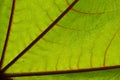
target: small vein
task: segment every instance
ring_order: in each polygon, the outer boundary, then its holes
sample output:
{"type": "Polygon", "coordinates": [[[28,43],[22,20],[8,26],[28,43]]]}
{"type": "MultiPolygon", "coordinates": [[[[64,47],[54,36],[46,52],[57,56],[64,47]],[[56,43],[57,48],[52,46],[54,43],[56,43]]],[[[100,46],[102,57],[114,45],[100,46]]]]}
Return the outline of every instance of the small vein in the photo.
{"type": "Polygon", "coordinates": [[[103,67],[107,66],[106,65],[106,59],[108,51],[112,43],[116,36],[120,31],[120,27],[119,27],[112,37],[105,50],[104,54],[103,67]]]}

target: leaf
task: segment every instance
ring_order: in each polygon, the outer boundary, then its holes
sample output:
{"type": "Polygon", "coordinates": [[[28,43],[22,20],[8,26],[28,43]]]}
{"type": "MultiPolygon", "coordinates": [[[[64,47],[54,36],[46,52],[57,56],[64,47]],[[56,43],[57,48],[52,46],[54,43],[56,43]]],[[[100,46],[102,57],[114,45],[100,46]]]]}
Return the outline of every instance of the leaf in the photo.
{"type": "Polygon", "coordinates": [[[66,74],[54,75],[42,76],[28,77],[20,77],[22,78],[17,77],[14,79],[18,80],[23,79],[24,80],[28,80],[32,79],[37,80],[82,80],[80,79],[85,80],[118,80],[120,78],[120,74],[119,69],[112,69],[114,70],[100,71],[90,72],[84,73],[80,73],[66,74]]]}
{"type": "Polygon", "coordinates": [[[2,52],[3,46],[4,45],[4,40],[5,40],[6,32],[7,32],[7,27],[9,23],[10,10],[11,6],[9,6],[9,5],[11,5],[11,2],[7,0],[4,0],[4,1],[0,1],[0,25],[1,27],[0,27],[0,56],[2,52]],[[7,5],[8,5],[8,6],[7,5]],[[4,16],[4,17],[3,16],[4,16]]]}
{"type": "MultiPolygon", "coordinates": [[[[56,72],[60,73],[69,72],[86,71],[90,71],[95,70],[96,72],[85,73],[81,73],[75,74],[77,76],[80,74],[84,80],[90,78],[84,78],[86,77],[82,75],[84,75],[88,76],[89,75],[93,76],[93,79],[97,79],[102,73],[109,73],[109,76],[112,75],[119,75],[119,71],[114,74],[117,69],[113,69],[113,74],[112,74],[108,71],[102,71],[98,72],[100,74],[98,74],[96,70],[101,69],[99,70],[104,70],[112,68],[120,68],[120,58],[119,49],[120,45],[118,45],[120,42],[119,43],[120,37],[120,18],[119,20],[120,14],[119,10],[120,8],[120,2],[119,0],[115,1],[111,0],[107,1],[103,0],[97,0],[93,2],[92,0],[86,0],[88,1],[81,0],[66,14],[65,15],[61,20],[45,33],[45,29],[46,31],[48,27],[48,26],[53,24],[60,14],[64,13],[64,11],[75,1],[71,0],[51,0],[47,1],[43,0],[36,0],[38,1],[33,0],[29,1],[30,0],[17,0],[15,3],[14,15],[12,13],[13,19],[11,19],[12,23],[11,27],[10,32],[8,43],[6,47],[6,52],[3,67],[1,71],[6,71],[9,75],[6,74],[7,76],[12,75],[8,73],[13,73],[13,75],[20,73],[20,74],[28,72],[40,72],[44,74],[44,72],[56,73],[56,72]],[[34,43],[38,36],[44,34],[44,33],[46,34],[37,41],[34,43]],[[16,55],[22,55],[17,59],[16,55]],[[23,55],[19,54],[21,53],[25,54],[23,55]]],[[[1,28],[0,27],[0,31],[4,30],[1,35],[5,36],[8,27],[6,25],[5,29],[1,28]]],[[[5,38],[4,37],[0,37],[1,45],[0,50],[2,51],[2,47],[5,40],[5,38]]],[[[0,19],[0,21],[5,23],[9,25],[8,21],[9,19],[8,18],[5,20],[0,19]]],[[[13,6],[11,1],[9,1],[9,5],[13,6]]],[[[106,76],[102,75],[102,77],[106,79],[107,74],[106,76]]],[[[5,11],[6,15],[11,12],[9,12],[5,11]]],[[[1,9],[5,10],[3,5],[1,9]]],[[[61,79],[60,77],[58,74],[58,78],[61,79]]],[[[70,78],[62,78],[65,79],[65,80],[70,78]]],[[[70,75],[75,75],[71,73],[70,75]]],[[[48,80],[49,76],[46,79],[48,80]]],[[[66,76],[67,74],[63,75],[66,76]]]]}
{"type": "MultiPolygon", "coordinates": [[[[46,15],[46,13],[41,9],[43,8],[36,8],[41,6],[43,5],[38,6],[40,5],[38,4],[39,5],[35,5],[35,3],[40,3],[44,3],[44,1],[33,1],[34,4],[31,4],[27,5],[24,3],[24,1],[19,1],[17,2],[16,0],[16,6],[15,11],[18,11],[14,13],[13,25],[12,25],[13,27],[11,29],[11,34],[9,42],[8,48],[6,52],[7,53],[7,52],[11,52],[10,50],[12,50],[12,54],[12,58],[10,57],[11,55],[7,54],[6,57],[6,59],[8,59],[5,63],[5,64],[9,63],[7,61],[9,61],[13,58],[20,52],[31,42],[45,29],[46,29],[51,22],[50,20],[46,18],[46,20],[43,20],[43,19],[46,15]],[[32,13],[32,9],[35,10],[36,13],[32,13]],[[21,42],[21,38],[26,39],[22,41],[21,42]],[[29,8],[33,5],[34,8],[29,8]],[[18,47],[15,46],[17,43],[18,47]],[[22,2],[23,3],[25,4],[23,6],[22,2]],[[14,52],[12,49],[14,48],[14,52]],[[26,13],[23,12],[26,11],[26,13]],[[29,23],[30,21],[31,23],[31,24],[29,23]],[[32,21],[35,20],[37,21],[32,21]],[[24,27],[23,25],[24,23],[24,27]],[[7,58],[8,56],[9,58],[7,58]],[[27,6],[29,7],[26,7],[27,6]],[[32,15],[34,16],[31,16],[32,15]],[[42,16],[39,16],[40,15],[42,16]],[[25,16],[27,17],[24,17],[25,16]],[[37,17],[38,16],[40,17],[37,17]]],[[[56,13],[55,15],[53,15],[55,18],[60,15],[60,12],[56,13]]],[[[47,5],[52,1],[50,1],[45,5],[47,5]]]]}

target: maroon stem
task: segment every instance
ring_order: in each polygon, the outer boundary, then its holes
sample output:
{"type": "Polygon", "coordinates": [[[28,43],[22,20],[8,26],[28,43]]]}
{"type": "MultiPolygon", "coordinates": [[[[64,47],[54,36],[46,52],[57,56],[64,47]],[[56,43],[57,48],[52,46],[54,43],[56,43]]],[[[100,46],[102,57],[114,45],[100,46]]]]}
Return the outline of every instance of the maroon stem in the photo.
{"type": "Polygon", "coordinates": [[[115,33],[114,33],[112,37],[105,50],[103,63],[104,68],[106,65],[106,60],[108,52],[109,49],[113,41],[116,37],[117,35],[120,31],[120,26],[115,33]]]}
{"type": "Polygon", "coordinates": [[[73,70],[69,70],[59,71],[55,71],[41,72],[35,72],[21,73],[9,73],[5,74],[5,77],[18,77],[31,76],[38,76],[47,75],[51,75],[64,74],[76,73],[85,72],[97,71],[108,70],[120,68],[120,65],[115,66],[103,67],[95,68],[81,69],[73,70]]]}
{"type": "Polygon", "coordinates": [[[14,11],[15,7],[15,2],[17,1],[13,0],[11,12],[9,23],[8,27],[7,34],[4,46],[2,53],[1,59],[0,62],[0,70],[2,67],[5,56],[6,50],[8,44],[10,33],[13,20],[14,11]]]}

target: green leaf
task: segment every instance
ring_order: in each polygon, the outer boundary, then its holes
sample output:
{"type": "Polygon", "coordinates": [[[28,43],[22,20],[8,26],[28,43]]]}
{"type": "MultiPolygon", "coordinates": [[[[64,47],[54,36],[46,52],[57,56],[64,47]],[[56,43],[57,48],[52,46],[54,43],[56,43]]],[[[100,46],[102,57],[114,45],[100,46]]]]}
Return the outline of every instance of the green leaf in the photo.
{"type": "MultiPolygon", "coordinates": [[[[120,10],[119,12],[120,6],[120,0],[106,0],[108,1],[102,0],[85,0],[87,1],[82,0],[78,1],[72,9],[57,23],[52,27],[47,34],[42,37],[35,43],[30,48],[28,47],[40,34],[42,35],[51,23],[53,23],[75,0],[47,0],[49,1],[41,0],[16,0],[15,5],[12,4],[13,0],[6,0],[4,1],[0,1],[0,11],[1,9],[0,16],[0,26],[5,26],[0,28],[0,52],[1,54],[4,46],[5,38],[10,20],[11,19],[5,16],[10,16],[12,12],[11,10],[13,6],[15,7],[12,21],[8,43],[6,47],[5,54],[4,62],[2,68],[7,73],[13,73],[13,75],[17,73],[36,72],[48,72],[65,71],[80,70],[80,73],[70,74],[66,74],[62,75],[39,77],[43,80],[68,80],[71,78],[75,80],[81,79],[86,80],[90,79],[91,80],[95,79],[104,80],[108,80],[113,76],[114,78],[110,80],[117,80],[119,73],[117,69],[98,71],[93,72],[81,73],[81,71],[108,68],[118,66],[120,69],[120,52],[119,48],[120,38],[120,10]],[[29,48],[24,55],[19,58],[13,65],[9,65],[11,61],[14,61],[15,57],[24,51],[27,47],[29,48]],[[10,67],[8,67],[6,70],[6,65],[10,67]]],[[[32,78],[37,79],[36,76],[32,78]]],[[[20,78],[15,78],[18,79],[20,78]]]]}
{"type": "Polygon", "coordinates": [[[8,0],[3,0],[5,1],[0,1],[0,55],[1,55],[4,43],[7,29],[8,23],[9,25],[9,18],[10,14],[11,2],[8,0]]]}
{"type": "Polygon", "coordinates": [[[120,77],[120,71],[119,73],[120,69],[112,69],[114,70],[100,71],[91,72],[83,73],[78,73],[68,74],[54,75],[42,76],[28,77],[20,77],[22,78],[17,77],[14,79],[18,80],[22,80],[20,79],[24,80],[28,80],[32,79],[37,80],[118,80],[120,77]]]}

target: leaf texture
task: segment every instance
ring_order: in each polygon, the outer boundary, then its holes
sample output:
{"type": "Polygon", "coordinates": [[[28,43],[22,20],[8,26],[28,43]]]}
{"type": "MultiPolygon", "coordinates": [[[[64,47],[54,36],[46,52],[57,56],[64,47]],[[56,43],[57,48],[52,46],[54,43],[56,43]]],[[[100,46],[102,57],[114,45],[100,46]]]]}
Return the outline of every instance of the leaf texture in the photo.
{"type": "MultiPolygon", "coordinates": [[[[90,69],[115,66],[120,66],[120,49],[119,51],[120,35],[120,0],[106,0],[108,1],[102,0],[89,0],[83,1],[85,0],[80,0],[58,23],[29,50],[16,62],[5,72],[7,73],[11,73],[34,72],[43,72],[56,71],[77,70],[90,69]]],[[[29,1],[30,0],[16,0],[15,7],[11,29],[7,48],[4,61],[3,67],[4,67],[11,61],[31,43],[38,35],[43,33],[46,28],[53,22],[54,22],[59,15],[74,1],[72,0],[47,0],[49,1],[41,0],[36,0],[38,1],[33,0],[29,1]]],[[[107,71],[95,72],[81,73],[75,74],[75,75],[79,77],[74,78],[74,74],[67,75],[68,74],[62,75],[65,76],[70,76],[75,79],[78,80],[82,76],[83,80],[88,80],[88,78],[90,78],[90,80],[99,78],[101,75],[101,79],[105,78],[104,79],[104,80],[108,79],[107,75],[102,75],[107,73],[113,76],[117,76],[120,72],[115,72],[120,69],[113,69],[115,70],[107,71]],[[109,73],[113,71],[113,73],[109,73]],[[89,77],[84,76],[85,75],[89,77]]],[[[0,51],[2,51],[3,44],[5,39],[9,18],[4,19],[6,20],[0,19],[0,23],[4,23],[6,27],[0,27],[1,34],[0,41],[2,44],[0,44],[0,51]]],[[[10,10],[6,11],[6,6],[0,5],[1,10],[0,14],[2,14],[0,16],[9,16],[10,10]]],[[[9,1],[9,3],[7,3],[8,0],[5,2],[1,2],[10,6],[12,2],[13,1],[9,1]]],[[[61,75],[56,76],[60,79],[62,80],[61,75]]],[[[47,80],[49,76],[45,79],[43,75],[43,80],[47,80]]],[[[65,77],[65,78],[62,79],[64,80],[70,79],[65,77]]],[[[50,75],[51,79],[50,78],[49,80],[52,80],[52,78],[50,75]]],[[[58,78],[53,78],[56,79],[58,78]]],[[[115,79],[110,79],[113,80],[115,79]]]]}
{"type": "Polygon", "coordinates": [[[10,13],[11,3],[13,3],[7,0],[3,0],[5,1],[0,1],[0,55],[1,55],[3,48],[3,47],[5,40],[7,29],[8,23],[9,25],[9,19],[10,13]]]}

